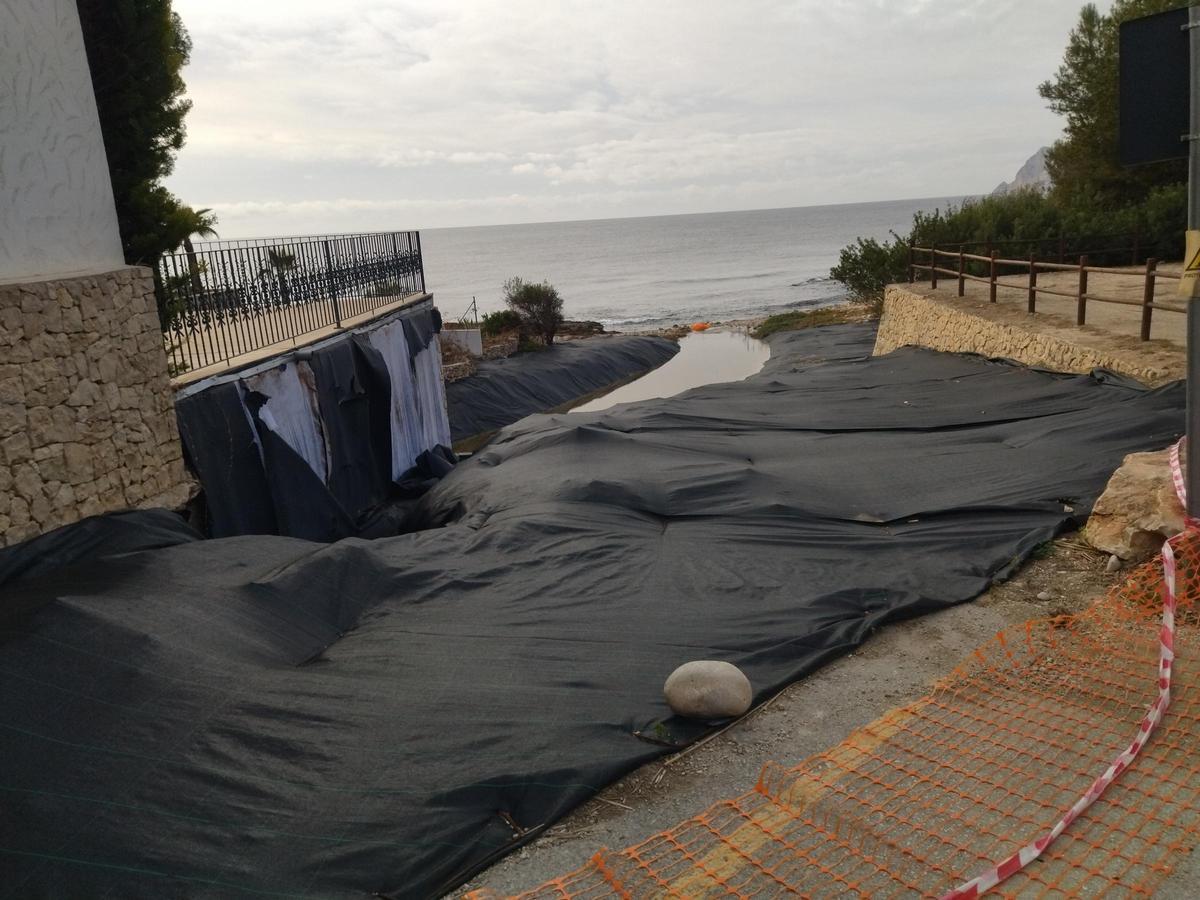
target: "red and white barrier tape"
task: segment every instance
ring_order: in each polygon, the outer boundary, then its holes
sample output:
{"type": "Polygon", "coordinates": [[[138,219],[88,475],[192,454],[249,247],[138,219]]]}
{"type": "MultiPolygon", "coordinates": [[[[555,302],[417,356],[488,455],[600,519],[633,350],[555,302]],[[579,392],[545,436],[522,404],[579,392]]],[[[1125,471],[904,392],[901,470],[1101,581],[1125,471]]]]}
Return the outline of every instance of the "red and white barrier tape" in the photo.
{"type": "MultiPolygon", "coordinates": [[[[1135,759],[1164,715],[1169,704],[1175,630],[1176,588],[1176,565],[1172,543],[1177,536],[1165,541],[1162,550],[1164,581],[1164,605],[1160,636],[1158,696],[1148,709],[1132,742],[1048,832],[990,869],[942,896],[942,900],[972,900],[1022,869],[1039,857],[1052,842],[1084,812],[1135,759]]],[[[1170,449],[1171,472],[1177,494],[1186,512],[1187,495],[1180,459],[1181,440],[1170,449]]],[[[1185,528],[1190,529],[1200,525],[1196,520],[1185,516],[1185,528]]]]}

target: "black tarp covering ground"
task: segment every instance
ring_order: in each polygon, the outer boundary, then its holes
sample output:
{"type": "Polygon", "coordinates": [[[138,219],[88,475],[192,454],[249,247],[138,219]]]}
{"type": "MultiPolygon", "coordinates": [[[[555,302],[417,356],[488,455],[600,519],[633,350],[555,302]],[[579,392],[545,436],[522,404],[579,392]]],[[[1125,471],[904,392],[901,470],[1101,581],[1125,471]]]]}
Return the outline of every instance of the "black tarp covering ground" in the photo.
{"type": "Polygon", "coordinates": [[[628,335],[613,335],[558,342],[545,350],[480,363],[476,374],[447,386],[447,403],[452,438],[455,442],[507,426],[530,414],[545,412],[660,366],[679,352],[678,343],[659,337],[628,335]]]}
{"type": "Polygon", "coordinates": [[[533,417],[506,431],[421,500],[421,517],[449,526],[371,542],[351,538],[331,545],[263,536],[203,541],[165,514],[135,514],[84,523],[0,554],[0,751],[0,892],[15,897],[431,896],[451,888],[625,772],[665,751],[634,736],[660,722],[675,740],[694,738],[701,728],[667,717],[661,683],[675,665],[696,658],[730,659],[748,672],[758,699],[857,644],[883,622],[967,600],[1065,524],[1067,503],[1081,516],[1125,453],[1168,445],[1182,428],[1183,386],[1147,391],[1115,379],[1049,375],[981,359],[910,350],[868,360],[870,329],[838,326],[774,338],[772,359],[758,377],[598,413],[533,417]],[[114,533],[116,555],[97,558],[105,528],[114,533]]]}

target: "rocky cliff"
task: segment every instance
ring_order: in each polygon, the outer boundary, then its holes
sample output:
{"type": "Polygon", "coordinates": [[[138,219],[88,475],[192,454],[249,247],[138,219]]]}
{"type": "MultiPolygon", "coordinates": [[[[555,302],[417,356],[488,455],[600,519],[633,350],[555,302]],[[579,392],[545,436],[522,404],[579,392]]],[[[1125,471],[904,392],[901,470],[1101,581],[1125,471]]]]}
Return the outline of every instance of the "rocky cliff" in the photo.
{"type": "Polygon", "coordinates": [[[1049,148],[1044,146],[1036,152],[1019,170],[1011,182],[1003,182],[993,191],[993,195],[1004,195],[1010,192],[1025,189],[1035,189],[1043,192],[1049,189],[1051,185],[1051,179],[1046,167],[1046,154],[1049,148]]]}

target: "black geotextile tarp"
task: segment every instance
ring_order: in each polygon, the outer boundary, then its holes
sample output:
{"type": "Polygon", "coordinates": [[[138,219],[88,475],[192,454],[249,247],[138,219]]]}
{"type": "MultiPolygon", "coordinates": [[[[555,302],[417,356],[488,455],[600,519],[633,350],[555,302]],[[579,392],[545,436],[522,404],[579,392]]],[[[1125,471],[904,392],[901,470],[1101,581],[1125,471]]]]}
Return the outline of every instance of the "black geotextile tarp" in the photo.
{"type": "Polygon", "coordinates": [[[678,352],[678,343],[659,337],[617,335],[562,341],[543,350],[480,363],[476,374],[447,386],[447,401],[452,440],[456,441],[497,430],[533,413],[547,412],[589,394],[662,365],[678,352]]]}
{"type": "Polygon", "coordinates": [[[430,896],[451,888],[632,768],[666,751],[634,732],[690,740],[705,727],[669,718],[660,688],[673,667],[696,658],[726,659],[745,668],[760,701],[779,687],[857,644],[881,623],[966,600],[1065,524],[1069,504],[1080,517],[1126,452],[1166,446],[1181,430],[1184,393],[1180,384],[1150,392],[1109,377],[1053,376],[1000,363],[910,349],[869,360],[870,329],[838,326],[778,337],[764,373],[746,380],[598,413],[533,417],[505,431],[421,500],[420,520],[448,526],[380,540],[324,544],[265,536],[203,541],[166,513],[138,513],[85,522],[0,554],[0,841],[0,885],[18,897],[430,896]],[[101,556],[108,531],[115,554],[101,556]]]}
{"type": "MultiPolygon", "coordinates": [[[[220,382],[176,400],[177,419],[186,457],[203,484],[209,534],[218,537],[252,534],[279,534],[324,542],[365,533],[387,503],[415,494],[452,456],[448,448],[435,447],[419,456],[415,466],[394,483],[391,474],[392,440],[390,417],[392,386],[384,358],[364,333],[351,333],[307,351],[304,357],[311,368],[328,458],[328,483],[278,434],[264,423],[260,413],[268,398],[231,381],[220,382]]],[[[441,319],[436,307],[407,315],[400,321],[411,359],[421,353],[440,330],[441,319]]]]}

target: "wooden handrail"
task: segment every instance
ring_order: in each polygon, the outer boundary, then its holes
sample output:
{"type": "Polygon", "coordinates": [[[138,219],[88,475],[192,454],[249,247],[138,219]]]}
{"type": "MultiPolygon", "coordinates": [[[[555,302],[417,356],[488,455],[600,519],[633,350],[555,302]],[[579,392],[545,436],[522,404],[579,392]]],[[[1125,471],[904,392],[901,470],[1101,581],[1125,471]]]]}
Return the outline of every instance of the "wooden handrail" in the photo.
{"type": "MultiPolygon", "coordinates": [[[[944,245],[950,247],[985,246],[989,248],[1011,246],[1047,245],[1065,250],[1066,234],[1058,237],[1044,238],[1013,238],[1000,240],[992,239],[987,240],[954,242],[944,245]]],[[[1131,232],[1115,232],[1085,235],[1083,237],[1095,240],[1110,238],[1132,238],[1132,247],[1135,252],[1140,249],[1141,232],[1136,230],[1131,232]]],[[[1113,250],[1129,251],[1131,244],[1125,244],[1113,250]]],[[[1099,252],[1094,250],[1090,252],[1099,252]]]]}
{"type": "MultiPolygon", "coordinates": [[[[998,288],[1019,289],[1026,293],[1028,313],[1035,314],[1037,296],[1041,294],[1076,300],[1076,323],[1080,326],[1086,324],[1087,303],[1093,302],[1142,307],[1141,340],[1149,340],[1153,309],[1159,309],[1179,313],[1187,313],[1187,305],[1176,305],[1155,300],[1156,279],[1180,280],[1181,273],[1157,271],[1158,259],[1148,258],[1144,267],[1117,268],[1109,266],[1091,266],[1087,255],[1081,255],[1075,264],[1040,261],[1032,251],[1028,259],[1010,259],[998,257],[990,242],[988,256],[968,253],[962,248],[969,245],[965,242],[957,245],[957,251],[939,249],[936,245],[926,248],[908,244],[906,266],[910,283],[915,280],[915,273],[919,271],[929,273],[931,288],[936,289],[939,274],[956,279],[958,297],[965,297],[965,285],[967,281],[989,285],[989,302],[996,302],[998,288]],[[1091,273],[1142,278],[1144,282],[1143,297],[1139,300],[1100,296],[1089,291],[1089,277],[1091,273]],[[1077,285],[1074,291],[1038,285],[1038,271],[1077,272],[1077,285]],[[968,263],[987,263],[987,276],[974,275],[968,270],[968,263]],[[955,269],[937,265],[939,257],[958,261],[955,269]],[[1003,276],[997,271],[1002,266],[1025,270],[1003,276]],[[927,255],[928,263],[918,261],[917,254],[927,255]],[[1004,278],[1015,279],[1025,276],[1021,284],[1004,278]]],[[[1135,244],[1134,259],[1139,254],[1135,244]]]]}
{"type": "Polygon", "coordinates": [[[1088,269],[1087,265],[1088,259],[1086,255],[1080,257],[1079,261],[1078,286],[1077,291],[1078,295],[1077,302],[1077,326],[1081,326],[1085,324],[1086,320],[1086,310],[1088,283],[1088,269]]]}

